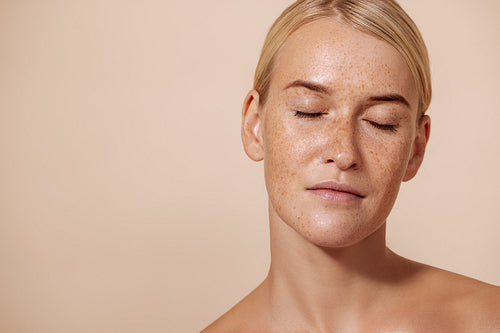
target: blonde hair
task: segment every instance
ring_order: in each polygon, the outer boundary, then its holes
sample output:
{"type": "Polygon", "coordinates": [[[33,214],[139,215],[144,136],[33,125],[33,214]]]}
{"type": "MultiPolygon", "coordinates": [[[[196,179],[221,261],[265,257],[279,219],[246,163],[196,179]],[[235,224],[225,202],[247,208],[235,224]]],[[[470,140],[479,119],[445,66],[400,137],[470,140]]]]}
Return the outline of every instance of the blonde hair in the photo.
{"type": "Polygon", "coordinates": [[[426,46],[416,25],[401,7],[393,0],[298,0],[285,10],[274,23],[267,35],[256,70],[254,80],[254,88],[260,93],[260,103],[265,104],[267,97],[276,54],[290,35],[301,26],[321,18],[332,17],[338,17],[355,28],[380,38],[394,47],[400,54],[408,66],[413,76],[416,88],[419,95],[419,112],[422,116],[429,106],[432,93],[430,67],[426,46]]]}

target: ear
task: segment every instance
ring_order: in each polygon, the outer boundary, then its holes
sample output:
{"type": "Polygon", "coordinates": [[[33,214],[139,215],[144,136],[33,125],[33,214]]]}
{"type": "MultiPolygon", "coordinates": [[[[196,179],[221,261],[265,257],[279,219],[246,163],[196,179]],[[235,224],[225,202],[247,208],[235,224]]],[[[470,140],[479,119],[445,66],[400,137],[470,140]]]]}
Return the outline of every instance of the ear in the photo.
{"type": "Polygon", "coordinates": [[[261,124],[262,125],[261,113],[259,109],[259,93],[255,90],[251,90],[247,95],[244,102],[242,112],[242,118],[241,133],[244,149],[246,153],[253,161],[263,161],[264,155],[262,132],[261,124]]]}
{"type": "Polygon", "coordinates": [[[430,127],[431,123],[429,115],[423,115],[421,122],[417,130],[415,138],[413,145],[413,151],[409,161],[403,181],[409,181],[416,175],[419,168],[423,160],[427,143],[429,139],[430,133],[430,127]]]}

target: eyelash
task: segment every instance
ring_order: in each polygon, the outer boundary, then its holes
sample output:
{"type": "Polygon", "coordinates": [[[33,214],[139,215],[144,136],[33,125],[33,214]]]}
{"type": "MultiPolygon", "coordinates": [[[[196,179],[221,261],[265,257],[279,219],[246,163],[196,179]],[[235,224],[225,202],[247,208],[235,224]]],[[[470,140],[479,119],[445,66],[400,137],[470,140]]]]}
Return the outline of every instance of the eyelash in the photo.
{"type": "Polygon", "coordinates": [[[296,117],[304,119],[312,119],[321,117],[324,113],[318,112],[311,113],[307,112],[296,111],[295,114],[296,117]]]}
{"type": "Polygon", "coordinates": [[[387,131],[395,132],[396,130],[395,126],[393,125],[389,125],[381,124],[371,121],[369,121],[370,124],[376,128],[379,129],[387,131]]]}

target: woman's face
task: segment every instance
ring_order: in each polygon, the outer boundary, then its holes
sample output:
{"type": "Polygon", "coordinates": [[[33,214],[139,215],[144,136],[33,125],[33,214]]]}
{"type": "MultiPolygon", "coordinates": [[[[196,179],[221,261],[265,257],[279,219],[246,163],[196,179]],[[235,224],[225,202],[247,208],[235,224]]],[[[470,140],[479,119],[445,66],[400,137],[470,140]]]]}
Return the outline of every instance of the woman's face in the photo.
{"type": "Polygon", "coordinates": [[[422,125],[417,124],[418,97],[410,71],[398,52],[387,43],[353,28],[335,19],[321,19],[301,27],[289,37],[277,55],[267,101],[262,108],[258,107],[258,93],[250,92],[245,116],[250,120],[245,126],[254,130],[254,148],[246,151],[255,159],[264,158],[266,187],[269,195],[271,215],[282,220],[308,240],[320,246],[343,247],[359,242],[383,225],[395,201],[401,182],[414,176],[422,160],[429,131],[429,119],[425,116],[422,125]]]}

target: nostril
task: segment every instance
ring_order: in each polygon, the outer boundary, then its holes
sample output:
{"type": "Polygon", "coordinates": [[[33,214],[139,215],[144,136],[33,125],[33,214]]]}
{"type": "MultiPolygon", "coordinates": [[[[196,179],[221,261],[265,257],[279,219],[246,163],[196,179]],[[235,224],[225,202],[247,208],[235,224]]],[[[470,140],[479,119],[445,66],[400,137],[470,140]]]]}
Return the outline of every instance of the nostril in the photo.
{"type": "Polygon", "coordinates": [[[321,156],[323,163],[331,165],[336,165],[340,170],[355,169],[359,168],[359,157],[355,147],[352,149],[344,149],[343,151],[339,152],[328,150],[323,153],[326,155],[321,156]]]}
{"type": "Polygon", "coordinates": [[[354,159],[355,158],[349,158],[348,159],[346,155],[340,156],[336,159],[334,158],[330,158],[323,160],[328,164],[333,164],[337,165],[338,168],[342,170],[352,169],[356,169],[360,166],[359,165],[354,159]]]}

